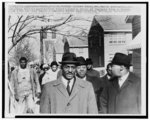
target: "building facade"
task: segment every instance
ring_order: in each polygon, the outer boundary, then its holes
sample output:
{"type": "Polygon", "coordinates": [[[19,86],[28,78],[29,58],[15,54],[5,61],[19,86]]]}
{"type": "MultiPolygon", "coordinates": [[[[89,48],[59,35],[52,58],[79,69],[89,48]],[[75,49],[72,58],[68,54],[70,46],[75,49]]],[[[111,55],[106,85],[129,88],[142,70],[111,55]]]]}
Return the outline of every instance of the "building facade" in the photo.
{"type": "Polygon", "coordinates": [[[88,41],[86,36],[80,36],[78,37],[70,36],[63,39],[65,39],[64,42],[65,40],[64,48],[64,52],[74,52],[77,56],[81,56],[85,58],[85,59],[88,58],[88,41]]]}
{"type": "Polygon", "coordinates": [[[94,17],[91,26],[88,36],[89,53],[89,57],[94,61],[94,67],[99,68],[106,68],[107,64],[111,61],[113,57],[116,52],[128,53],[126,46],[132,39],[132,27],[130,23],[126,23],[125,19],[126,17],[127,16],[117,15],[107,15],[109,16],[101,15],[97,15],[95,16],[94,17]]]}
{"type": "Polygon", "coordinates": [[[142,35],[141,30],[141,16],[137,15],[131,15],[126,17],[126,21],[127,23],[131,23],[132,25],[132,39],[133,39],[127,46],[128,51],[131,51],[132,53],[132,57],[131,55],[132,59],[133,71],[137,76],[141,77],[141,41],[142,37],[141,33],[142,35]]]}

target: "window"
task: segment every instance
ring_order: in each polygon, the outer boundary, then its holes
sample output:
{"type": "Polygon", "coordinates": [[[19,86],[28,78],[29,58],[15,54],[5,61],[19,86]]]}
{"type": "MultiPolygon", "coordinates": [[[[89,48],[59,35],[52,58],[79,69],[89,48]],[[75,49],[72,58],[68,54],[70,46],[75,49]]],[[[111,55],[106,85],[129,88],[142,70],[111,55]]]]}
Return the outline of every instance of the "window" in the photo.
{"type": "Polygon", "coordinates": [[[109,44],[113,44],[111,45],[116,44],[126,44],[126,38],[125,40],[126,36],[125,38],[125,33],[111,33],[109,36],[109,44]]]}

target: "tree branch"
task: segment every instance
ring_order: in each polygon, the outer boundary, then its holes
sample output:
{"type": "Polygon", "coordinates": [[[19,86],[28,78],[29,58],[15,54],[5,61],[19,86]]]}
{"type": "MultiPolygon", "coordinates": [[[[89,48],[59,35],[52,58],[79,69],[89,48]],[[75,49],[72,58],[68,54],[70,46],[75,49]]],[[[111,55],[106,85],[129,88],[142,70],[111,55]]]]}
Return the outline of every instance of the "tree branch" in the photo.
{"type": "Polygon", "coordinates": [[[20,26],[19,32],[22,30],[29,24],[35,20],[35,18],[29,21],[29,22],[25,24],[26,20],[24,23],[21,27],[20,26]]]}
{"type": "Polygon", "coordinates": [[[71,14],[64,22],[54,25],[50,27],[44,28],[44,30],[52,30],[52,29],[62,25],[68,22],[69,22],[69,20],[72,16],[71,14]]]}
{"type": "MultiPolygon", "coordinates": [[[[77,38],[83,41],[84,41],[86,40],[81,38],[83,37],[84,38],[83,36],[73,35],[71,34],[69,35],[57,32],[55,33],[57,34],[65,36],[68,36],[77,38]]],[[[52,32],[48,32],[46,33],[50,33],[52,32]]],[[[85,37],[87,37],[86,35],[85,37]]]]}
{"type": "Polygon", "coordinates": [[[66,24],[65,25],[75,28],[78,28],[82,30],[86,30],[88,33],[88,30],[77,26],[66,24]]]}
{"type": "MultiPolygon", "coordinates": [[[[26,17],[26,19],[22,21],[21,20],[22,16],[21,16],[18,21],[18,22],[12,25],[9,29],[10,31],[12,27],[15,26],[15,28],[12,38],[13,40],[15,36],[16,37],[20,34],[15,35],[15,33],[19,23],[23,22],[18,32],[18,33],[22,30],[34,20],[37,20],[39,18],[44,19],[44,16],[40,17],[39,16],[37,17],[32,16],[30,17],[31,16],[26,17]],[[26,23],[29,19],[30,21],[27,23],[26,23]]],[[[22,35],[19,36],[19,39],[14,42],[14,40],[11,42],[13,43],[11,47],[9,48],[8,53],[9,53],[14,46],[17,45],[18,41],[19,42],[26,37],[29,37],[34,34],[40,33],[41,29],[32,29],[28,31],[22,35]]],[[[51,30],[55,28],[70,22],[77,20],[80,20],[78,19],[71,19],[72,17],[72,15],[70,15],[65,19],[67,20],[65,20],[61,23],[51,26],[46,27],[42,30],[51,30]]],[[[66,36],[72,36],[82,40],[85,40],[81,38],[84,36],[69,35],[66,36]]],[[[58,33],[58,32],[55,34],[65,35],[67,34],[58,33]]],[[[73,25],[72,27],[74,27],[73,25]]],[[[86,30],[85,28],[84,30],[86,30]]]]}
{"type": "Polygon", "coordinates": [[[14,45],[14,39],[15,33],[19,24],[20,21],[23,16],[23,14],[18,20],[17,22],[13,33],[12,42],[14,45]]]}
{"type": "MultiPolygon", "coordinates": [[[[21,23],[31,19],[35,17],[32,16],[31,18],[29,15],[28,19],[21,21],[19,22],[21,23]]],[[[8,30],[8,33],[12,28],[13,27],[18,23],[14,23],[8,30]]]]}
{"type": "Polygon", "coordinates": [[[13,44],[12,44],[8,50],[8,54],[14,46],[18,44],[17,43],[21,41],[22,39],[26,37],[26,35],[22,35],[22,37],[21,37],[13,44]]]}

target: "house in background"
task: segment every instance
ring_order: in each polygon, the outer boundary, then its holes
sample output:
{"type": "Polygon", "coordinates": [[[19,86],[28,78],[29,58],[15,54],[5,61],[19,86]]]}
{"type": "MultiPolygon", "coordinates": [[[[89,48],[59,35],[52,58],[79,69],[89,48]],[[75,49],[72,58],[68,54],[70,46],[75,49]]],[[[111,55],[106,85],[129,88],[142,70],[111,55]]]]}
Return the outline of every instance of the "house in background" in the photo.
{"type": "Polygon", "coordinates": [[[83,56],[85,59],[88,58],[88,42],[87,35],[86,33],[82,31],[80,34],[74,36],[70,36],[64,37],[63,41],[65,41],[64,48],[64,52],[73,52],[78,56],[83,56]]]}
{"type": "Polygon", "coordinates": [[[133,71],[137,76],[141,77],[141,41],[142,37],[141,28],[141,16],[137,15],[131,15],[126,17],[126,21],[127,23],[131,23],[132,25],[132,39],[133,39],[127,46],[128,51],[132,53],[132,57],[131,55],[132,59],[133,71]]]}
{"type": "Polygon", "coordinates": [[[44,41],[44,62],[49,64],[53,61],[57,61],[58,62],[62,60],[63,53],[68,52],[73,52],[78,56],[83,56],[85,59],[88,58],[88,44],[87,33],[83,31],[80,32],[76,35],[72,35],[68,36],[66,35],[61,35],[57,34],[54,32],[51,33],[53,34],[47,34],[47,35],[46,39],[42,40],[44,41]]]}
{"type": "Polygon", "coordinates": [[[109,16],[103,15],[97,15],[95,16],[94,16],[88,36],[89,53],[89,57],[92,58],[92,59],[94,63],[94,67],[102,68],[106,67],[109,62],[111,62],[111,61],[113,57],[116,52],[128,53],[126,46],[132,39],[132,27],[131,23],[126,23],[125,19],[126,17],[127,16],[117,15],[107,15],[109,16]]]}

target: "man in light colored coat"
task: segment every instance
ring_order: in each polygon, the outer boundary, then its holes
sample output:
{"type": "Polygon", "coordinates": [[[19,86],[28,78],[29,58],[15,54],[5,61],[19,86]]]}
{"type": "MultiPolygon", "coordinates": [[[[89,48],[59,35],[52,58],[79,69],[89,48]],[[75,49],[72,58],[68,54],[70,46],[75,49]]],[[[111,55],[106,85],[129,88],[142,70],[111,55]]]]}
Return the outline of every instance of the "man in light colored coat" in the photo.
{"type": "Polygon", "coordinates": [[[27,67],[27,59],[25,57],[21,57],[19,61],[20,62],[20,66],[15,69],[12,73],[10,79],[10,84],[12,88],[12,92],[15,94],[13,95],[16,103],[15,108],[16,108],[14,112],[15,113],[19,114],[28,113],[33,113],[34,111],[34,99],[37,95],[38,98],[41,91],[40,87],[37,73],[35,72],[36,71],[27,67]]]}
{"type": "Polygon", "coordinates": [[[42,92],[40,106],[40,112],[43,113],[62,114],[97,114],[98,112],[95,95],[94,96],[94,91],[91,83],[86,81],[80,80],[80,79],[75,77],[76,67],[76,66],[78,63],[75,55],[76,54],[67,52],[68,53],[64,53],[61,64],[62,74],[62,75],[59,79],[48,83],[44,85],[42,92]]]}
{"type": "Polygon", "coordinates": [[[132,73],[129,72],[130,63],[130,59],[129,56],[126,55],[121,53],[116,53],[112,61],[112,73],[115,77],[111,80],[102,93],[101,98],[100,96],[101,109],[100,109],[102,113],[117,114],[140,114],[141,112],[141,80],[136,76],[132,73]]]}

